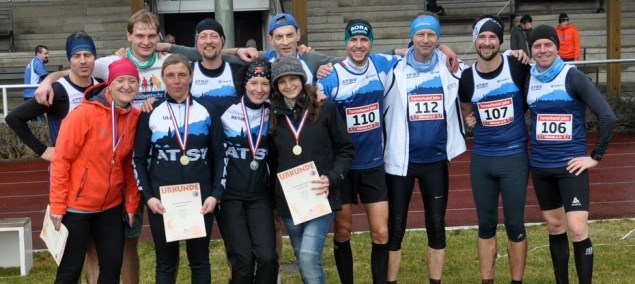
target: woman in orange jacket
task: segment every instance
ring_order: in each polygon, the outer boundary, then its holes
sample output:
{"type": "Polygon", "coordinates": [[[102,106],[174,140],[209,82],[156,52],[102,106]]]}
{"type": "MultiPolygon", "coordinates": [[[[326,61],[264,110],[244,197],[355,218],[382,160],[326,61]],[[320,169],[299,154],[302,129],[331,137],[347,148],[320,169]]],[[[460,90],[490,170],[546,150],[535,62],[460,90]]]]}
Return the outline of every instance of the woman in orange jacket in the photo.
{"type": "Polygon", "coordinates": [[[81,273],[89,237],[93,238],[97,252],[100,266],[99,283],[119,283],[124,243],[124,225],[132,226],[140,201],[140,195],[136,185],[132,164],[132,155],[136,126],[140,113],[130,105],[138,89],[139,77],[136,66],[126,58],[110,64],[108,82],[96,85],[85,91],[83,102],[63,120],[57,141],[56,149],[51,165],[51,183],[50,196],[51,218],[57,231],[62,223],[69,229],[69,235],[61,262],[57,270],[56,283],[77,283],[81,273]]]}

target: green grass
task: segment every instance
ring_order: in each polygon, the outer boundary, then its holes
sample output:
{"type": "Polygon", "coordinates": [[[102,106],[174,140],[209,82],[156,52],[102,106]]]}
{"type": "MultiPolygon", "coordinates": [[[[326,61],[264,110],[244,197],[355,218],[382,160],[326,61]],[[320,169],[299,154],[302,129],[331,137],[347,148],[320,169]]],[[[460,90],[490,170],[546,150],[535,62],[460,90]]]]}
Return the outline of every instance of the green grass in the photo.
{"type": "MultiPolygon", "coordinates": [[[[595,222],[590,224],[590,235],[594,245],[595,258],[594,273],[594,283],[635,283],[635,232],[622,240],[625,235],[635,228],[635,220],[623,219],[624,220],[595,222]]],[[[480,283],[476,245],[476,229],[448,230],[446,264],[443,283],[480,283]]],[[[529,251],[524,283],[553,283],[553,278],[546,230],[544,225],[528,226],[529,251]]],[[[408,231],[403,242],[403,258],[399,279],[399,283],[427,283],[427,276],[425,258],[427,239],[423,231],[408,231]]],[[[52,283],[55,275],[55,265],[48,252],[39,252],[34,254],[34,266],[27,277],[11,276],[19,274],[19,269],[0,269],[0,283],[52,283]]],[[[370,242],[368,232],[353,235],[352,240],[355,262],[355,273],[356,283],[371,283],[370,267],[370,242]]],[[[227,283],[228,271],[224,255],[222,241],[212,241],[210,245],[211,249],[213,283],[227,283]]],[[[141,283],[154,283],[154,254],[152,242],[143,242],[138,249],[141,259],[141,283]]],[[[495,279],[497,283],[510,283],[508,258],[505,250],[506,242],[501,240],[498,244],[499,254],[496,264],[497,271],[495,279]]],[[[324,262],[328,283],[339,283],[332,253],[332,237],[326,240],[324,255],[324,262]]],[[[189,270],[185,253],[182,246],[178,283],[189,283],[189,270]]],[[[295,259],[289,243],[286,238],[281,260],[285,268],[291,267],[295,259]]],[[[297,272],[288,272],[286,268],[281,276],[283,283],[302,283],[297,272]]],[[[573,257],[570,257],[570,273],[571,283],[577,283],[573,257]]],[[[504,229],[499,227],[498,235],[504,238],[504,229]]]]}

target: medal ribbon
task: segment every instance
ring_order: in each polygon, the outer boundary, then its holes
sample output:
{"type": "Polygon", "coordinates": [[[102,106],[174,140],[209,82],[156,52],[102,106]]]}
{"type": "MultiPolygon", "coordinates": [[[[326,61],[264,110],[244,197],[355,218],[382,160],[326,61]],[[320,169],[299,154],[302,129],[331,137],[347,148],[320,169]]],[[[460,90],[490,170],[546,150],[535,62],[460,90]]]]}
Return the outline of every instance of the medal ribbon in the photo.
{"type": "Polygon", "coordinates": [[[244,102],[244,95],[241,99],[241,108],[247,132],[247,136],[250,149],[253,158],[255,161],[256,152],[261,141],[262,133],[264,126],[265,115],[264,106],[261,107],[261,114],[260,125],[255,145],[251,136],[251,130],[250,121],[248,117],[244,102]]]}
{"type": "Polygon", "coordinates": [[[181,135],[177,125],[173,110],[172,110],[170,102],[166,102],[168,107],[168,111],[170,116],[171,121],[175,130],[175,134],[180,147],[183,152],[183,156],[185,151],[187,142],[189,125],[190,113],[190,96],[186,97],[185,108],[184,130],[183,137],[181,135]]]}
{"type": "Polygon", "coordinates": [[[300,123],[297,129],[294,127],[291,121],[288,116],[285,116],[286,121],[290,129],[296,140],[296,145],[299,141],[300,135],[302,131],[307,117],[308,112],[308,108],[304,113],[300,123]]]}

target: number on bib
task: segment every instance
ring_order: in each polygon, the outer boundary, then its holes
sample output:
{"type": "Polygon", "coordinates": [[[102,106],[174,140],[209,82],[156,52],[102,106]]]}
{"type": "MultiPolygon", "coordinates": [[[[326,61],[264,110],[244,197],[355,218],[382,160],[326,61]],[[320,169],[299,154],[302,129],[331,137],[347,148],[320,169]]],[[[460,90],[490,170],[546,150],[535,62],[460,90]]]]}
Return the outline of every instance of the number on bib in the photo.
{"type": "Polygon", "coordinates": [[[410,121],[440,120],[444,119],[443,110],[443,94],[432,94],[430,95],[414,95],[408,96],[408,116],[410,121]]]}
{"type": "Polygon", "coordinates": [[[379,103],[378,102],[369,105],[351,108],[346,108],[346,115],[347,129],[349,133],[354,133],[367,131],[378,128],[380,125],[379,103]]]}
{"type": "Polygon", "coordinates": [[[537,140],[550,141],[570,141],[572,138],[572,122],[573,116],[570,114],[538,114],[537,116],[535,130],[537,140]]]}
{"type": "Polygon", "coordinates": [[[513,98],[506,98],[506,99],[484,102],[477,103],[477,106],[482,125],[488,127],[499,126],[508,124],[514,121],[514,117],[513,98]]]}

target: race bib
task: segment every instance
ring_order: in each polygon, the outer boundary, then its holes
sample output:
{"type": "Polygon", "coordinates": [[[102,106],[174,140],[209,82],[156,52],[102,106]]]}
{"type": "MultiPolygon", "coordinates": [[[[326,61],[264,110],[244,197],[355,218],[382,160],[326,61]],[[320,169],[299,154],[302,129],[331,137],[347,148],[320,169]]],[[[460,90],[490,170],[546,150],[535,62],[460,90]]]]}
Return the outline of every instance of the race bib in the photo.
{"type": "Polygon", "coordinates": [[[410,122],[411,121],[440,120],[444,119],[443,110],[443,94],[431,94],[429,95],[414,95],[408,96],[408,114],[410,122]]]}
{"type": "Polygon", "coordinates": [[[537,140],[550,141],[570,141],[572,138],[572,122],[573,116],[570,114],[538,114],[536,121],[536,129],[535,131],[537,140]]]}
{"type": "Polygon", "coordinates": [[[354,133],[368,131],[380,127],[380,122],[379,105],[377,102],[369,105],[351,108],[346,108],[346,115],[347,129],[349,133],[354,133]]]}
{"type": "Polygon", "coordinates": [[[488,127],[499,126],[508,124],[514,121],[514,117],[513,98],[506,98],[506,99],[484,102],[477,103],[477,106],[482,125],[488,127]]]}

